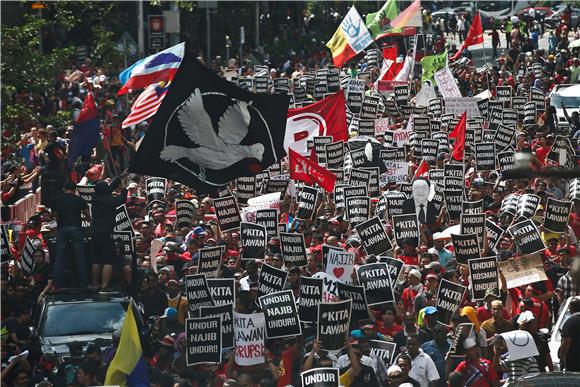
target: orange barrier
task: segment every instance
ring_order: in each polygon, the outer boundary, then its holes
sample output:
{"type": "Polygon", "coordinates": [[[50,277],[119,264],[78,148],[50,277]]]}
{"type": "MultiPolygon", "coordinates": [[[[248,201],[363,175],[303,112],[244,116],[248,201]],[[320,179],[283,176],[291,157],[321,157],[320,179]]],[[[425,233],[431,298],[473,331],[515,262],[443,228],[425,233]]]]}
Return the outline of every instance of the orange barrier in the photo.
{"type": "Polygon", "coordinates": [[[36,213],[37,205],[41,203],[41,190],[42,189],[38,188],[35,193],[31,193],[27,195],[23,198],[19,200],[14,204],[9,206],[10,216],[10,221],[15,221],[26,222],[30,217],[36,213]]]}

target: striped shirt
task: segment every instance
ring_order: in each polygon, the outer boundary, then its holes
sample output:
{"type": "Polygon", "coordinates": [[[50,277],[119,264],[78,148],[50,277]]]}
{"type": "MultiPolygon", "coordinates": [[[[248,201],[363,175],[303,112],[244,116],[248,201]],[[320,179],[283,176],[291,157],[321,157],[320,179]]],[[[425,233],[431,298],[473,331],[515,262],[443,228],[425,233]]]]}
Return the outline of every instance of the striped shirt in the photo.
{"type": "Polygon", "coordinates": [[[568,298],[576,295],[576,291],[575,286],[570,275],[570,271],[563,276],[559,280],[555,289],[561,293],[562,301],[563,302],[568,298]]]}
{"type": "Polygon", "coordinates": [[[530,357],[513,361],[504,360],[508,355],[507,353],[501,357],[504,359],[500,361],[500,365],[507,371],[503,375],[503,379],[509,382],[515,381],[524,376],[531,373],[538,373],[539,369],[536,361],[534,357],[530,357]]]}

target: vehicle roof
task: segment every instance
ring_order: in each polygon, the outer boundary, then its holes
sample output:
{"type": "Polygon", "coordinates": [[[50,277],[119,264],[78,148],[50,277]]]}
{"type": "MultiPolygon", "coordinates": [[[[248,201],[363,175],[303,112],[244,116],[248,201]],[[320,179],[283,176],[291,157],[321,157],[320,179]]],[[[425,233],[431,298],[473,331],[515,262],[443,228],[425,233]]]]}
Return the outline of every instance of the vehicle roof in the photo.
{"type": "Polygon", "coordinates": [[[101,294],[97,292],[80,292],[78,293],[71,293],[53,294],[49,295],[46,299],[47,303],[52,304],[59,304],[75,302],[79,303],[82,302],[114,301],[129,301],[130,297],[120,292],[114,292],[106,294],[101,294]]]}
{"type": "Polygon", "coordinates": [[[574,85],[560,89],[562,90],[557,93],[560,95],[566,97],[580,97],[580,84],[576,84],[578,85],[574,85]]]}

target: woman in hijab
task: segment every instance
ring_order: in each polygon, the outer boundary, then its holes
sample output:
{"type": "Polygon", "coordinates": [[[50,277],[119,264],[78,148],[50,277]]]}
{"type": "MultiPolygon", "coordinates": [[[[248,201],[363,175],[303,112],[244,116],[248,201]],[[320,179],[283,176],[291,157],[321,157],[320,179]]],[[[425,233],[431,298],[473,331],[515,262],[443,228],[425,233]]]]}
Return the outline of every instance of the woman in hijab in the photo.
{"type": "Polygon", "coordinates": [[[471,323],[473,324],[474,328],[471,336],[476,342],[481,349],[482,357],[487,357],[487,339],[485,330],[481,329],[481,324],[477,318],[477,314],[474,308],[470,306],[466,306],[461,309],[460,316],[468,318],[471,323]]]}

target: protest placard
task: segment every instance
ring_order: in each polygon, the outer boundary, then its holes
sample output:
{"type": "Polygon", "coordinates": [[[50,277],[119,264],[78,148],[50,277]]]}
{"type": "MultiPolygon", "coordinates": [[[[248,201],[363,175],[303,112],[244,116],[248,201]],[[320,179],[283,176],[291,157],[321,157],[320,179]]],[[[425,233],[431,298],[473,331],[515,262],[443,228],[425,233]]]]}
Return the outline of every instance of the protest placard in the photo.
{"type": "Polygon", "coordinates": [[[367,303],[370,306],[388,303],[393,303],[395,300],[392,286],[391,286],[389,270],[386,263],[373,263],[360,266],[357,269],[357,274],[360,284],[364,287],[367,303]]]}
{"type": "Polygon", "coordinates": [[[512,235],[518,247],[523,254],[532,254],[547,249],[541,237],[538,229],[534,222],[530,219],[528,219],[513,225],[508,228],[509,233],[512,235]]]}
{"type": "Polygon", "coordinates": [[[228,196],[226,197],[213,199],[213,204],[220,228],[221,232],[237,229],[240,227],[241,219],[237,203],[233,196],[228,196]]]}
{"type": "Polygon", "coordinates": [[[368,197],[348,197],[346,200],[346,215],[349,222],[351,226],[355,226],[368,220],[370,216],[371,203],[371,199],[368,197]]]}
{"type": "Polygon", "coordinates": [[[530,255],[523,255],[518,258],[514,258],[498,262],[498,266],[506,280],[506,287],[509,289],[547,280],[546,274],[543,268],[543,262],[541,256],[538,254],[532,254],[530,255]]]}
{"type": "Polygon", "coordinates": [[[346,300],[330,303],[323,302],[319,304],[318,314],[317,339],[321,344],[322,349],[329,351],[336,351],[343,348],[350,333],[350,327],[352,300],[346,300]]]}
{"type": "Polygon", "coordinates": [[[356,226],[355,227],[367,254],[372,254],[379,255],[387,251],[392,249],[392,245],[380,220],[377,216],[367,221],[356,226]]]}
{"type": "Polygon", "coordinates": [[[204,274],[196,274],[194,275],[187,275],[185,278],[185,290],[188,303],[188,309],[196,315],[199,311],[199,308],[203,306],[215,306],[214,302],[209,289],[206,277],[204,274]]]}
{"type": "MultiPolygon", "coordinates": [[[[492,288],[499,289],[499,275],[497,261],[497,256],[493,256],[489,257],[485,257],[472,259],[468,260],[470,286],[472,301],[477,301],[484,300],[487,290],[492,288]]],[[[501,295],[497,294],[495,295],[499,297],[501,295]]]]}
{"type": "Polygon", "coordinates": [[[419,245],[419,240],[420,236],[419,231],[419,224],[416,214],[405,214],[403,215],[397,215],[393,216],[393,229],[396,241],[398,246],[402,246],[404,241],[408,239],[414,241],[416,247],[419,245]]]}
{"type": "Polygon", "coordinates": [[[393,362],[396,351],[396,344],[393,342],[389,342],[381,340],[369,340],[368,344],[370,352],[370,356],[377,358],[383,361],[386,367],[389,367],[393,362]]]}
{"type": "Polygon", "coordinates": [[[221,337],[222,345],[221,343],[223,349],[230,348],[234,347],[234,329],[233,325],[234,303],[230,303],[211,307],[200,307],[200,317],[221,317],[221,337]]]}
{"type": "Polygon", "coordinates": [[[240,233],[242,248],[242,259],[246,260],[255,259],[263,259],[267,244],[267,232],[266,227],[253,223],[241,222],[240,227],[240,233]]]}
{"type": "Polygon", "coordinates": [[[259,304],[264,313],[266,325],[266,339],[290,337],[301,335],[302,331],[294,296],[292,290],[287,290],[261,296],[258,299],[259,304]]]}
{"type": "Polygon", "coordinates": [[[305,371],[301,373],[302,387],[339,387],[339,368],[326,368],[315,368],[305,371]]]}
{"type": "Polygon", "coordinates": [[[572,207],[572,202],[558,200],[548,196],[547,200],[543,226],[546,230],[557,233],[563,233],[567,231],[567,227],[572,207]]]}
{"type": "Polygon", "coordinates": [[[461,323],[455,327],[451,340],[450,350],[447,353],[447,358],[455,357],[456,358],[463,358],[465,355],[464,340],[472,336],[473,327],[473,323],[461,323]]]}
{"type": "Polygon", "coordinates": [[[365,321],[370,319],[369,311],[367,307],[366,295],[363,286],[359,286],[347,284],[340,281],[336,283],[339,297],[341,301],[348,300],[352,300],[351,321],[365,321]]]}
{"type": "Polygon", "coordinates": [[[186,319],[186,350],[186,366],[193,366],[199,364],[219,364],[221,361],[222,346],[221,323],[221,316],[209,316],[211,317],[191,318],[186,319]]]}
{"type": "Polygon", "coordinates": [[[437,295],[436,306],[438,310],[438,321],[444,324],[449,325],[453,316],[457,310],[462,301],[467,288],[459,284],[456,284],[445,279],[442,279],[439,286],[437,295]]]}
{"type": "Polygon", "coordinates": [[[221,306],[225,305],[229,303],[235,303],[235,278],[207,278],[207,284],[212,298],[216,306],[221,306]]]}
{"type": "Polygon", "coordinates": [[[463,264],[467,264],[468,260],[471,259],[480,258],[480,252],[478,238],[476,234],[467,234],[461,235],[451,234],[454,250],[455,256],[458,262],[463,264]]]}
{"type": "Polygon", "coordinates": [[[297,266],[299,267],[306,266],[306,252],[307,254],[305,243],[304,235],[294,233],[280,232],[280,239],[281,249],[284,261],[287,267],[297,266]]]}
{"type": "Polygon", "coordinates": [[[167,181],[165,178],[157,177],[153,177],[146,180],[146,192],[147,202],[149,207],[155,202],[163,202],[166,194],[166,189],[167,181]]]}
{"type": "Polygon", "coordinates": [[[299,197],[298,209],[296,213],[296,218],[298,219],[307,220],[311,219],[314,214],[315,210],[316,201],[318,196],[318,189],[313,187],[308,186],[304,186],[301,191],[299,197]]]}
{"type": "Polygon", "coordinates": [[[258,283],[258,297],[265,295],[271,294],[283,290],[286,280],[288,276],[288,272],[269,265],[264,263],[260,271],[258,283]]]}
{"type": "Polygon", "coordinates": [[[354,253],[336,249],[329,249],[325,261],[325,272],[340,281],[348,284],[352,283],[352,275],[355,261],[355,257],[354,253]]]}
{"type": "Polygon", "coordinates": [[[303,322],[310,322],[312,323],[317,321],[318,311],[318,304],[322,302],[323,294],[323,279],[319,278],[307,277],[301,276],[300,283],[300,295],[298,303],[298,309],[300,320],[303,322]]]}
{"type": "Polygon", "coordinates": [[[240,366],[249,366],[265,363],[264,349],[265,351],[265,318],[263,313],[242,314],[234,311],[235,358],[235,363],[240,366]]]}
{"type": "Polygon", "coordinates": [[[217,246],[213,247],[206,247],[199,250],[198,267],[197,274],[204,274],[208,278],[212,278],[216,277],[219,268],[221,263],[222,256],[225,251],[225,246],[217,246]]]}

